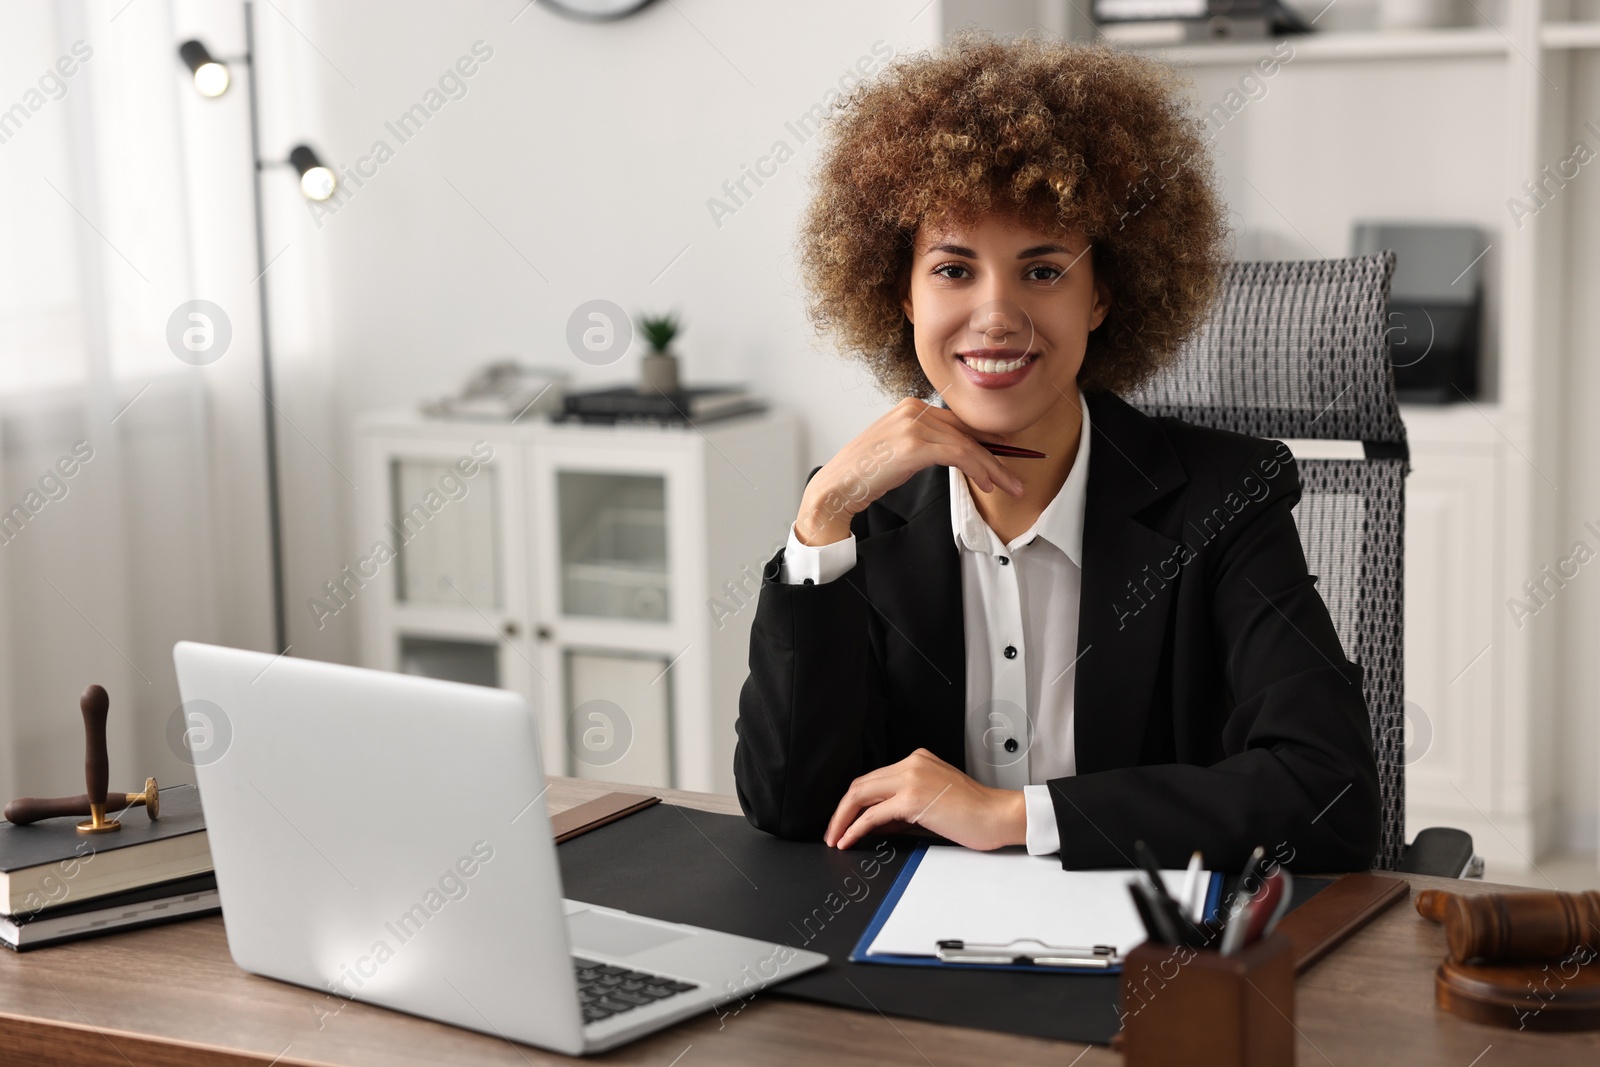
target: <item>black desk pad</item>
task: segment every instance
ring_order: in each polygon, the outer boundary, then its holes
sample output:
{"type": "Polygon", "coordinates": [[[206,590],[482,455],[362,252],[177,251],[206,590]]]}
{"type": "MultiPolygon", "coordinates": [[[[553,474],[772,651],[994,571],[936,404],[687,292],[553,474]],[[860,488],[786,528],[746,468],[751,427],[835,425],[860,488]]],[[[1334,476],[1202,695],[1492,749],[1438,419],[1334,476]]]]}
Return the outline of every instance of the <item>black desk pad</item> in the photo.
{"type": "MultiPolygon", "coordinates": [[[[1118,1029],[1118,975],[972,971],[849,963],[847,957],[914,847],[928,838],[906,836],[872,839],[845,853],[818,842],[786,842],[753,828],[742,816],[708,813],[663,802],[557,846],[565,895],[571,899],[825,953],[830,964],[754,995],[782,995],[849,1008],[1045,1038],[1107,1045],[1118,1029]]],[[[1330,882],[1326,879],[1296,878],[1293,904],[1297,906],[1330,882]]],[[[737,1012],[741,1002],[733,1000],[718,1011],[737,1012]]]]}

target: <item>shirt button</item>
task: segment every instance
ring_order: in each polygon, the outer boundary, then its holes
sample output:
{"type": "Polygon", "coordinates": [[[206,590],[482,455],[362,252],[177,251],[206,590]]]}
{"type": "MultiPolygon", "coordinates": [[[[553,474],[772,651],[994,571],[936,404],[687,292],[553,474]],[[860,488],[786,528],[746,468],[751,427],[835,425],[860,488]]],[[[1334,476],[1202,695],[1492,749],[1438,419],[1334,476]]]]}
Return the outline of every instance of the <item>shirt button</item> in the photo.
{"type": "Polygon", "coordinates": [[[1005,750],[1009,753],[1013,753],[1017,751],[1018,747],[1018,743],[1015,738],[1009,738],[1005,741],[1004,746],[1005,750]]]}
{"type": "Polygon", "coordinates": [[[1006,659],[1015,659],[1017,655],[1017,649],[1011,645],[1005,647],[1003,653],[1006,659]]]}
{"type": "Polygon", "coordinates": [[[1009,558],[1005,556],[998,557],[1000,565],[1008,565],[1010,562],[1009,558]]]}

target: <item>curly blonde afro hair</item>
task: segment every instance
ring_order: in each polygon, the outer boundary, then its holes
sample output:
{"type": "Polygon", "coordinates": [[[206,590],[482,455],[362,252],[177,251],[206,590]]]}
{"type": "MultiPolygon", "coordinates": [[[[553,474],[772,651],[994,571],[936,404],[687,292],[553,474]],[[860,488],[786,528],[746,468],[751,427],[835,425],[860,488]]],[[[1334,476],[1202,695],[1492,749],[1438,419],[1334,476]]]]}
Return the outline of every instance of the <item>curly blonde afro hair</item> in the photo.
{"type": "Polygon", "coordinates": [[[1186,113],[1185,79],[1158,61],[1108,47],[1026,37],[1004,42],[983,31],[961,31],[940,51],[903,57],[841,99],[828,121],[812,199],[802,221],[797,254],[809,290],[807,312],[815,327],[865,363],[886,394],[931,398],[935,391],[921,370],[899,292],[911,266],[914,236],[922,223],[971,223],[994,211],[1045,233],[1080,232],[1091,242],[1094,276],[1109,284],[1113,303],[1103,323],[1089,335],[1079,382],[1082,389],[1131,392],[1174,359],[1183,343],[1203,322],[1227,268],[1232,240],[1202,134],[1205,122],[1186,113]]]}

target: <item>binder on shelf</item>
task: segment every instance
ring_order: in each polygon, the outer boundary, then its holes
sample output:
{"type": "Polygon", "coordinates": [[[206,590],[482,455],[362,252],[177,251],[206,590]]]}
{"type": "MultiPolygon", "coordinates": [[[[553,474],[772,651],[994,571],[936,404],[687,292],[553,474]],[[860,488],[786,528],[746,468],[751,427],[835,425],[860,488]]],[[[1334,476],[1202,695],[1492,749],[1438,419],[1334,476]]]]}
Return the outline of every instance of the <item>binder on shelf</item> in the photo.
{"type": "Polygon", "coordinates": [[[654,391],[643,394],[631,385],[567,394],[563,400],[562,416],[565,420],[606,424],[641,422],[682,425],[707,421],[766,410],[766,402],[743,388],[736,386],[707,386],[687,387],[671,394],[654,391]]]}

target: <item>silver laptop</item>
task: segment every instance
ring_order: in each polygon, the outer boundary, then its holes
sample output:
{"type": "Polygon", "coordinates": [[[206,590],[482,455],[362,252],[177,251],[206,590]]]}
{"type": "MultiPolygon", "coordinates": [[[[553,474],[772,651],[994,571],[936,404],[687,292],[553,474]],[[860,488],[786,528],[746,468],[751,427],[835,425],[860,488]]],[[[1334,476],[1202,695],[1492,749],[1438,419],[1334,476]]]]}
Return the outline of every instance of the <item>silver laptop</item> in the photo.
{"type": "Polygon", "coordinates": [[[311,988],[321,1024],[336,1027],[339,1008],[349,1000],[368,1002],[572,1055],[606,1050],[828,962],[822,954],[564,900],[533,714],[522,696],[507,691],[180,641],[173,655],[231,955],[244,970],[311,988]]]}

